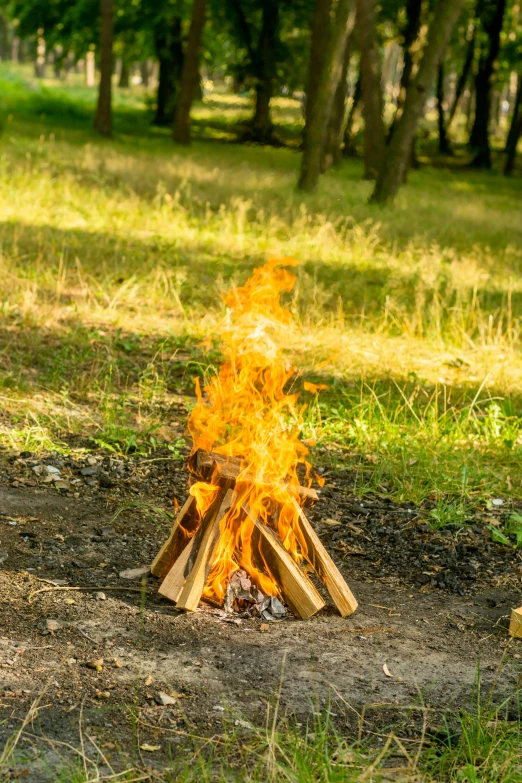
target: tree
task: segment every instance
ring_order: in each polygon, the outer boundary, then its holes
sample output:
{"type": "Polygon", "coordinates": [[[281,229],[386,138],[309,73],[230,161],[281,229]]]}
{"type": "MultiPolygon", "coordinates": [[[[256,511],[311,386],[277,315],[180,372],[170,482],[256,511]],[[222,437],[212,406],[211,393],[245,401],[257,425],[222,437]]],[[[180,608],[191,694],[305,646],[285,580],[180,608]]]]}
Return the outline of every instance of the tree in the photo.
{"type": "Polygon", "coordinates": [[[438,69],[436,92],[437,101],[438,121],[439,153],[443,155],[451,154],[451,147],[447,136],[444,103],[444,83],[445,75],[443,62],[441,62],[438,69]]]}
{"type": "Polygon", "coordinates": [[[160,16],[153,26],[155,51],[159,62],[159,67],[156,110],[154,122],[157,126],[169,125],[173,123],[183,64],[182,18],[178,16],[165,19],[160,16]]]}
{"type": "Polygon", "coordinates": [[[305,125],[303,133],[303,145],[306,145],[306,134],[309,127],[316,102],[331,29],[331,20],[332,0],[315,1],[313,11],[311,25],[310,47],[307,77],[305,107],[305,125]]]}
{"type": "Polygon", "coordinates": [[[511,175],[513,171],[516,157],[516,153],[519,140],[522,133],[522,70],[519,74],[512,118],[510,127],[507,138],[505,151],[506,153],[506,158],[504,170],[504,175],[511,175]]]}
{"type": "Polygon", "coordinates": [[[364,178],[369,179],[375,179],[382,162],[385,144],[385,132],[383,116],[383,99],[381,81],[381,68],[379,52],[376,39],[375,0],[356,0],[357,18],[357,27],[359,39],[360,55],[360,66],[363,108],[363,115],[365,124],[364,137],[364,178]]]}
{"type": "Polygon", "coordinates": [[[184,59],[180,85],[179,98],[177,103],[174,123],[173,138],[176,143],[188,145],[190,141],[190,111],[199,81],[199,71],[200,51],[202,34],[205,22],[206,8],[206,0],[193,0],[191,23],[184,59]]]}
{"type": "MultiPolygon", "coordinates": [[[[298,189],[305,191],[315,190],[321,170],[321,163],[326,127],[333,103],[336,88],[341,77],[346,41],[353,25],[352,0],[337,0],[332,9],[331,27],[320,76],[316,98],[310,110],[308,127],[305,134],[298,189]]],[[[319,3],[327,2],[330,0],[315,0],[319,3]]]]}
{"type": "Polygon", "coordinates": [[[112,136],[112,81],[113,59],[113,0],[100,0],[100,80],[96,113],[94,123],[95,128],[101,135],[112,136]]]}
{"type": "Polygon", "coordinates": [[[427,42],[422,55],[416,76],[411,80],[405,99],[402,113],[395,125],[377,179],[370,201],[374,203],[384,203],[393,199],[403,179],[411,149],[411,145],[419,118],[422,114],[426,100],[432,87],[436,72],[452,30],[460,13],[464,0],[440,0],[435,9],[428,32],[427,42]]]}
{"type": "Polygon", "coordinates": [[[355,114],[359,104],[361,96],[361,83],[360,70],[355,84],[352,102],[348,115],[344,132],[342,153],[344,157],[350,157],[354,156],[356,151],[353,136],[353,125],[355,114]]]}
{"type": "Polygon", "coordinates": [[[476,101],[475,118],[470,138],[469,145],[474,152],[473,166],[481,168],[491,168],[491,155],[489,137],[489,130],[492,95],[498,56],[500,48],[500,38],[506,4],[506,0],[485,0],[485,6],[482,10],[481,16],[482,30],[481,52],[475,82],[476,101]]]}
{"type": "Polygon", "coordinates": [[[322,172],[326,171],[329,167],[340,162],[342,155],[341,147],[343,134],[343,128],[345,116],[345,109],[348,86],[347,77],[353,41],[352,42],[353,35],[348,35],[346,43],[345,50],[340,78],[335,93],[326,130],[323,152],[322,163],[322,172]]]}
{"type": "Polygon", "coordinates": [[[476,31],[477,27],[475,16],[468,22],[465,55],[461,71],[455,87],[455,91],[452,103],[448,115],[446,125],[446,130],[448,131],[456,113],[456,111],[467,84],[471,71],[473,65],[475,50],[476,31]]]}

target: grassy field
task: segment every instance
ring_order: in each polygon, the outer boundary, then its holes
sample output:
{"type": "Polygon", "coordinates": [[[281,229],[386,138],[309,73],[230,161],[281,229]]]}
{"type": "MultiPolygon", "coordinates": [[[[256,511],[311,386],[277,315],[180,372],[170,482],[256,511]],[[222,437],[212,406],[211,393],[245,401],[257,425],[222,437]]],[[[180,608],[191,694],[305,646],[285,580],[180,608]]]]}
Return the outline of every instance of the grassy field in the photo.
{"type": "MultiPolygon", "coordinates": [[[[212,332],[222,308],[220,293],[272,255],[299,259],[298,281],[292,305],[302,333],[287,349],[306,379],[328,383],[329,391],[309,400],[306,431],[317,436],[316,464],[347,464],[353,471],[356,493],[385,492],[397,500],[425,504],[434,523],[465,520],[473,507],[495,497],[522,499],[521,449],[522,369],[520,350],[522,307],[522,224],[520,214],[522,180],[457,168],[434,167],[413,172],[392,209],[367,206],[370,184],[361,180],[362,163],[353,159],[323,177],[316,195],[303,197],[294,190],[300,155],[292,149],[269,149],[226,143],[234,123],[248,115],[248,99],[211,95],[195,109],[195,142],[190,149],[173,148],[167,129],[152,129],[148,98],[139,87],[116,94],[115,140],[100,140],[91,130],[94,91],[57,82],[35,83],[27,72],[1,72],[1,213],[0,442],[7,449],[68,449],[74,435],[116,450],[148,450],[167,442],[175,453],[182,435],[172,412],[193,402],[193,376],[210,371],[219,361],[219,345],[207,355],[199,343],[212,332]]],[[[300,107],[289,99],[281,99],[275,113],[291,136],[299,131],[300,107]]]]}
{"type": "MultiPolygon", "coordinates": [[[[522,320],[522,179],[439,166],[413,172],[393,208],[370,208],[366,202],[371,185],[361,180],[361,161],[351,160],[323,177],[316,195],[303,197],[294,190],[300,155],[293,149],[263,149],[230,143],[236,123],[249,115],[248,99],[213,94],[195,109],[195,142],[189,150],[173,148],[168,130],[152,128],[148,96],[138,88],[116,94],[115,140],[101,140],[90,130],[95,93],[79,84],[35,83],[27,71],[0,71],[0,178],[0,444],[4,450],[69,450],[105,447],[114,451],[148,453],[166,443],[176,457],[183,441],[186,411],[193,405],[193,376],[212,372],[219,361],[219,343],[214,331],[223,306],[219,294],[271,255],[298,259],[298,284],[291,304],[301,331],[286,347],[302,371],[297,387],[306,379],[328,384],[328,391],[309,401],[305,434],[317,436],[314,463],[349,466],[357,495],[374,492],[422,505],[431,524],[464,523],[496,497],[513,504],[522,499],[522,361],[520,352],[522,320]],[[207,354],[200,342],[212,334],[215,348],[207,354]]],[[[176,769],[164,780],[241,780],[241,763],[249,766],[252,781],[449,781],[515,783],[521,781],[519,724],[488,703],[485,708],[460,713],[450,741],[402,743],[393,732],[348,746],[324,718],[307,733],[283,723],[252,731],[238,743],[236,729],[217,746],[207,742],[187,768],[176,769]]],[[[301,107],[289,99],[279,99],[275,115],[290,140],[298,136],[301,107]]],[[[94,779],[94,771],[64,772],[63,781],[94,779]]],[[[0,759],[6,767],[15,748],[11,744],[0,759]]]]}

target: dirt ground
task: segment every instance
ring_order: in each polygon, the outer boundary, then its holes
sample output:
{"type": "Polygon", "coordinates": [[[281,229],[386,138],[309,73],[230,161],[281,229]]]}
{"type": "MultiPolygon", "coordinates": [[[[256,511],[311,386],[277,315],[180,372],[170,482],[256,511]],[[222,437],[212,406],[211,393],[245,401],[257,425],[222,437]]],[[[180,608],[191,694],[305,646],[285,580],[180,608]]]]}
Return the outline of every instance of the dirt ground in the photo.
{"type": "Polygon", "coordinates": [[[281,710],[302,719],[331,699],[333,716],[348,730],[361,707],[378,722],[389,722],[397,708],[414,704],[454,710],[470,699],[479,660],[484,691],[495,681],[498,695],[509,691],[520,675],[522,644],[508,641],[507,628],[510,608],[521,604],[522,555],[490,541],[484,522],[499,520],[506,509],[485,509],[472,524],[434,532],[426,523],[425,510],[398,506],[378,497],[360,501],[352,495],[353,479],[348,471],[325,472],[326,485],[309,516],[361,604],[355,616],[342,620],[331,605],[306,623],[291,618],[262,630],[260,621],[227,616],[207,606],[192,614],[180,613],[157,595],[157,580],[120,577],[120,571],[149,565],[168,533],[170,523],[153,509],[171,510],[174,496],[181,503],[186,495],[187,477],[183,461],[168,456],[115,458],[106,455],[40,456],[25,453],[0,457],[0,747],[17,729],[36,698],[39,708],[20,742],[11,776],[33,781],[55,780],[52,769],[73,756],[82,739],[96,756],[95,744],[110,758],[129,757],[160,768],[171,752],[182,752],[189,735],[220,732],[224,719],[261,721],[281,682],[281,710]],[[85,587],[86,591],[52,590],[34,594],[52,585],[85,587]],[[103,658],[100,672],[86,664],[103,658]],[[148,745],[159,749],[151,753],[141,748],[148,745]]]}

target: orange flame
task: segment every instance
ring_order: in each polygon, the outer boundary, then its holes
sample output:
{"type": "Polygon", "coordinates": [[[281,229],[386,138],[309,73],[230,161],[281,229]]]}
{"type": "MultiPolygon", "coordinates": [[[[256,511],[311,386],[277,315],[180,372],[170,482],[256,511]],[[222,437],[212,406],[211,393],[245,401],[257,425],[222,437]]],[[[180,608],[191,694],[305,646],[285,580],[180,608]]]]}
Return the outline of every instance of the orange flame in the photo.
{"type": "MultiPolygon", "coordinates": [[[[264,595],[279,595],[278,586],[268,574],[259,553],[252,550],[253,523],[244,513],[245,506],[265,524],[275,529],[284,546],[298,558],[298,545],[295,532],[298,515],[287,487],[299,486],[298,465],[304,463],[308,475],[310,466],[306,459],[308,450],[299,438],[302,426],[304,407],[298,406],[297,395],[287,389],[297,370],[285,362],[284,349],[295,326],[291,313],[281,304],[281,295],[292,291],[296,277],[280,265],[295,265],[295,260],[273,260],[256,269],[245,285],[232,290],[223,297],[228,309],[216,332],[220,337],[225,360],[218,373],[202,390],[196,379],[197,403],[191,414],[188,425],[193,441],[193,450],[202,449],[244,459],[244,467],[236,484],[237,499],[222,521],[218,547],[203,596],[217,603],[222,603],[229,576],[239,568],[244,568],[264,595]],[[279,504],[279,518],[274,518],[275,503],[279,504]]],[[[201,516],[212,502],[216,487],[200,482],[190,488],[196,498],[201,516]]]]}

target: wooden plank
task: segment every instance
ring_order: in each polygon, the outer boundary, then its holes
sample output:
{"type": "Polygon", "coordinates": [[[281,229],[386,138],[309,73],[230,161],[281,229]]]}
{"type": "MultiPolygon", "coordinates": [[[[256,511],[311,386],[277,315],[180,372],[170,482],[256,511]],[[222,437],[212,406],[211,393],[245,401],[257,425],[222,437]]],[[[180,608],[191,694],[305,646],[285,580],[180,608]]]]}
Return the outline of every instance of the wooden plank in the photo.
{"type": "Polygon", "coordinates": [[[220,493],[207,512],[200,528],[194,539],[194,543],[186,565],[190,570],[176,604],[177,608],[192,611],[196,611],[207,580],[215,550],[219,537],[221,521],[230,508],[236,498],[236,494],[231,488],[220,493]],[[190,569],[192,559],[191,554],[195,556],[193,564],[190,569]]]}
{"type": "Polygon", "coordinates": [[[164,578],[169,571],[176,560],[184,550],[190,538],[194,535],[200,524],[199,516],[197,513],[195,498],[190,494],[185,503],[179,512],[173,526],[169,537],[156,556],[151,567],[151,571],[153,575],[160,578],[164,578]]]}
{"type": "Polygon", "coordinates": [[[513,609],[511,613],[511,618],[509,630],[510,635],[515,638],[522,638],[522,606],[517,609],[513,609]]]}
{"type": "Polygon", "coordinates": [[[195,544],[198,537],[196,535],[191,538],[183,551],[176,560],[164,579],[159,588],[158,593],[175,603],[178,601],[189,571],[190,573],[189,562],[193,553],[195,544]]]}
{"type": "MultiPolygon", "coordinates": [[[[240,458],[227,456],[214,452],[207,452],[199,448],[188,460],[188,470],[200,480],[211,481],[227,486],[233,486],[240,472],[244,470],[248,463],[240,458]]],[[[298,496],[301,504],[305,507],[313,506],[319,498],[315,489],[286,484],[286,488],[290,494],[298,496]]],[[[242,477],[242,481],[254,483],[254,477],[248,473],[242,477]]],[[[270,484],[266,484],[267,491],[270,492],[270,484]]]]}
{"type": "Polygon", "coordinates": [[[272,579],[278,584],[285,599],[293,611],[302,619],[308,619],[325,606],[325,602],[313,584],[301,570],[290,554],[284,547],[275,533],[261,522],[258,517],[243,507],[243,511],[247,514],[254,526],[252,545],[254,551],[258,549],[272,579]]]}
{"type": "Polygon", "coordinates": [[[325,586],[340,613],[344,617],[351,615],[357,609],[358,603],[339,570],[328,553],[296,500],[291,500],[297,512],[298,522],[298,528],[295,532],[304,557],[312,567],[325,586]]]}

